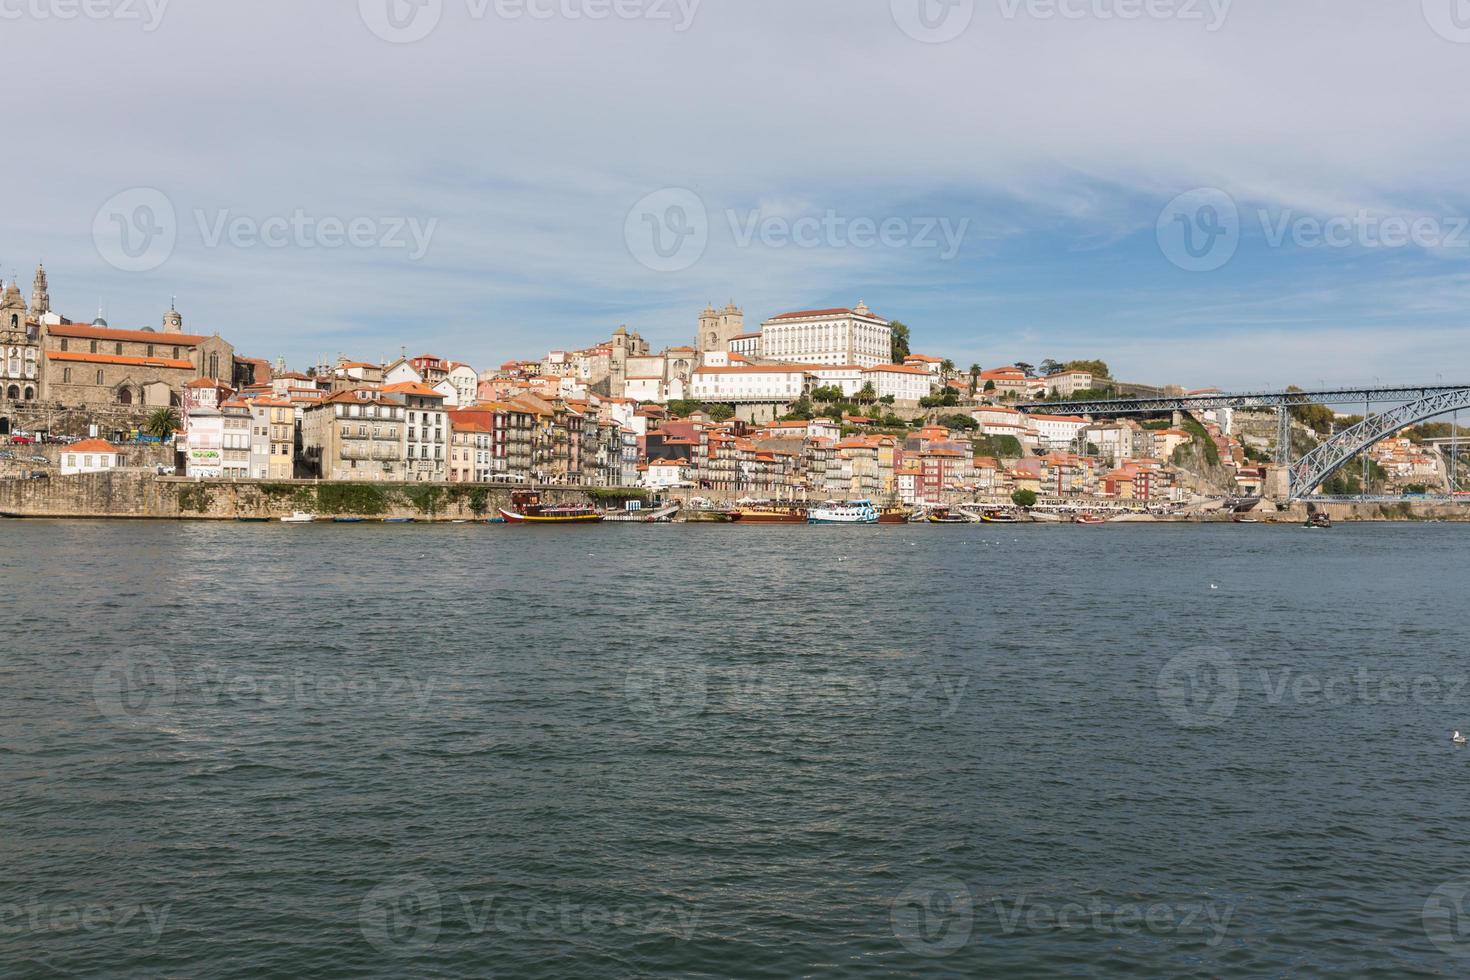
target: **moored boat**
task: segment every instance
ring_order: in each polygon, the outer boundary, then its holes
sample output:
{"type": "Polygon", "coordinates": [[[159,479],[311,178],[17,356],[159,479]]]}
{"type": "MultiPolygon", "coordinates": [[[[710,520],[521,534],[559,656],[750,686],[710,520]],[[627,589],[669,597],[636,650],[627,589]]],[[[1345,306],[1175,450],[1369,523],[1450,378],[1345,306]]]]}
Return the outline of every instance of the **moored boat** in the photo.
{"type": "Polygon", "coordinates": [[[589,506],[556,506],[548,507],[541,504],[539,493],[532,491],[517,491],[512,494],[512,509],[500,508],[500,513],[507,522],[515,524],[526,523],[538,524],[593,523],[601,522],[606,518],[603,513],[589,506]]]}
{"type": "Polygon", "coordinates": [[[943,524],[954,524],[973,523],[972,519],[965,516],[961,513],[954,511],[947,507],[938,507],[931,510],[927,515],[927,519],[930,523],[943,524]]]}
{"type": "Polygon", "coordinates": [[[878,524],[905,524],[911,520],[912,513],[910,509],[902,506],[889,506],[882,509],[879,514],[878,524]]]}
{"type": "Polygon", "coordinates": [[[346,524],[353,524],[365,522],[365,518],[359,517],[333,517],[333,523],[346,524]]]}
{"type": "Polygon", "coordinates": [[[732,520],[748,524],[803,524],[807,522],[808,512],[806,508],[797,504],[768,501],[748,501],[744,500],[737,503],[736,507],[731,513],[732,520]]]}
{"type": "Polygon", "coordinates": [[[1315,511],[1309,515],[1304,527],[1316,529],[1329,529],[1333,526],[1330,516],[1324,511],[1315,511]]]}
{"type": "Polygon", "coordinates": [[[878,524],[880,517],[876,506],[869,500],[865,499],[847,502],[829,501],[811,508],[808,514],[808,524],[878,524]]]}
{"type": "Polygon", "coordinates": [[[1106,519],[1100,516],[1090,513],[1083,513],[1078,515],[1075,522],[1079,524],[1088,525],[1099,525],[1107,523],[1106,519]]]}
{"type": "Polygon", "coordinates": [[[666,523],[672,521],[681,508],[678,503],[649,510],[619,511],[608,512],[604,515],[605,521],[617,523],[666,523]]]}
{"type": "Polygon", "coordinates": [[[317,519],[315,515],[306,512],[296,511],[291,515],[280,519],[282,523],[300,524],[307,523],[313,523],[317,519]]]}
{"type": "Polygon", "coordinates": [[[252,516],[248,517],[244,516],[240,516],[236,518],[237,522],[246,523],[267,523],[271,522],[271,518],[267,517],[258,517],[252,516]]]}
{"type": "Polygon", "coordinates": [[[984,512],[981,516],[981,521],[985,523],[1019,523],[1019,518],[1015,515],[1006,511],[994,510],[984,512]]]}

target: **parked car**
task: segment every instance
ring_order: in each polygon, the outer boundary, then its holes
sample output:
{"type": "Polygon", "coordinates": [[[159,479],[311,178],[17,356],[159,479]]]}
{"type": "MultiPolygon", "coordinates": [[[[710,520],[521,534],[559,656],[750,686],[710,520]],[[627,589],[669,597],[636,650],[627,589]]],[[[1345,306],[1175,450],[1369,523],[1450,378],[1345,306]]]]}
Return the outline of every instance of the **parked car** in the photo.
{"type": "Polygon", "coordinates": [[[35,445],[35,439],[27,436],[16,435],[11,437],[10,442],[13,445],[35,445]]]}
{"type": "Polygon", "coordinates": [[[0,451],[0,460],[13,460],[16,458],[14,453],[7,451],[0,451]]]}
{"type": "Polygon", "coordinates": [[[34,480],[47,480],[50,478],[50,474],[46,471],[31,471],[29,474],[29,479],[34,480]]]}
{"type": "Polygon", "coordinates": [[[37,454],[31,456],[30,460],[35,463],[50,465],[51,463],[50,459],[43,455],[37,454]]]}

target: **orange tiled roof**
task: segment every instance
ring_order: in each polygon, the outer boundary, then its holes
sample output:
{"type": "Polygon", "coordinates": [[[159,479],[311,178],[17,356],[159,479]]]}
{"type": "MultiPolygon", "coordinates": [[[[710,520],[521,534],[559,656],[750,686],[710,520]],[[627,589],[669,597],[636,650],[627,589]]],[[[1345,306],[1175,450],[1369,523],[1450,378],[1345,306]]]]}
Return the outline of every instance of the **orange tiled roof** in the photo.
{"type": "Polygon", "coordinates": [[[194,370],[194,365],[186,360],[177,360],[165,358],[71,352],[47,351],[46,356],[48,360],[56,361],[113,364],[167,368],[179,370],[194,370]]]}
{"type": "Polygon", "coordinates": [[[99,439],[88,439],[66,447],[65,452],[100,453],[117,453],[121,451],[105,440],[99,439]]]}

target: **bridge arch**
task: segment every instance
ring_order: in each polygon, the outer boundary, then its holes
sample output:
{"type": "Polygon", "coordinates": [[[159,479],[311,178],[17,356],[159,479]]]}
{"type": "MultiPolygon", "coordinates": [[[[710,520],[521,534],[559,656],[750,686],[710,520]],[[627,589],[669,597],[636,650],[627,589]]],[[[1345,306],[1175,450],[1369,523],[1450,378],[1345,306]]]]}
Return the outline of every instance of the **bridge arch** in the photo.
{"type": "Polygon", "coordinates": [[[1378,442],[1406,428],[1435,417],[1470,408],[1470,387],[1441,392],[1398,406],[1342,431],[1290,465],[1290,499],[1298,499],[1311,493],[1346,464],[1378,442]]]}

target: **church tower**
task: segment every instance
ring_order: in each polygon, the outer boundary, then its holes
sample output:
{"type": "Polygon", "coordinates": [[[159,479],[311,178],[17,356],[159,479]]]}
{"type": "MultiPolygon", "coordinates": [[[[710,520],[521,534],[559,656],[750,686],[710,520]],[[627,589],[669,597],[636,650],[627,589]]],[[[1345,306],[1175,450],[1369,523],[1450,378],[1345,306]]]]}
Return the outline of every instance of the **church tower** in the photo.
{"type": "Polygon", "coordinates": [[[31,316],[38,321],[42,316],[51,311],[51,300],[48,290],[48,280],[43,264],[39,263],[34,278],[31,302],[31,316]]]}
{"type": "Polygon", "coordinates": [[[719,341],[719,316],[711,303],[700,315],[695,348],[698,352],[703,353],[720,350],[719,341]]]}
{"type": "Polygon", "coordinates": [[[24,330],[27,318],[27,309],[16,279],[12,278],[0,296],[0,328],[8,330],[24,330]]]}
{"type": "Polygon", "coordinates": [[[164,314],[163,321],[163,332],[168,333],[179,334],[183,332],[183,320],[182,316],[176,309],[176,300],[171,300],[171,305],[169,310],[164,314]]]}
{"type": "Polygon", "coordinates": [[[700,314],[698,336],[695,347],[699,353],[728,352],[731,339],[744,333],[744,313],[731,302],[722,311],[717,311],[711,304],[700,314]]]}

